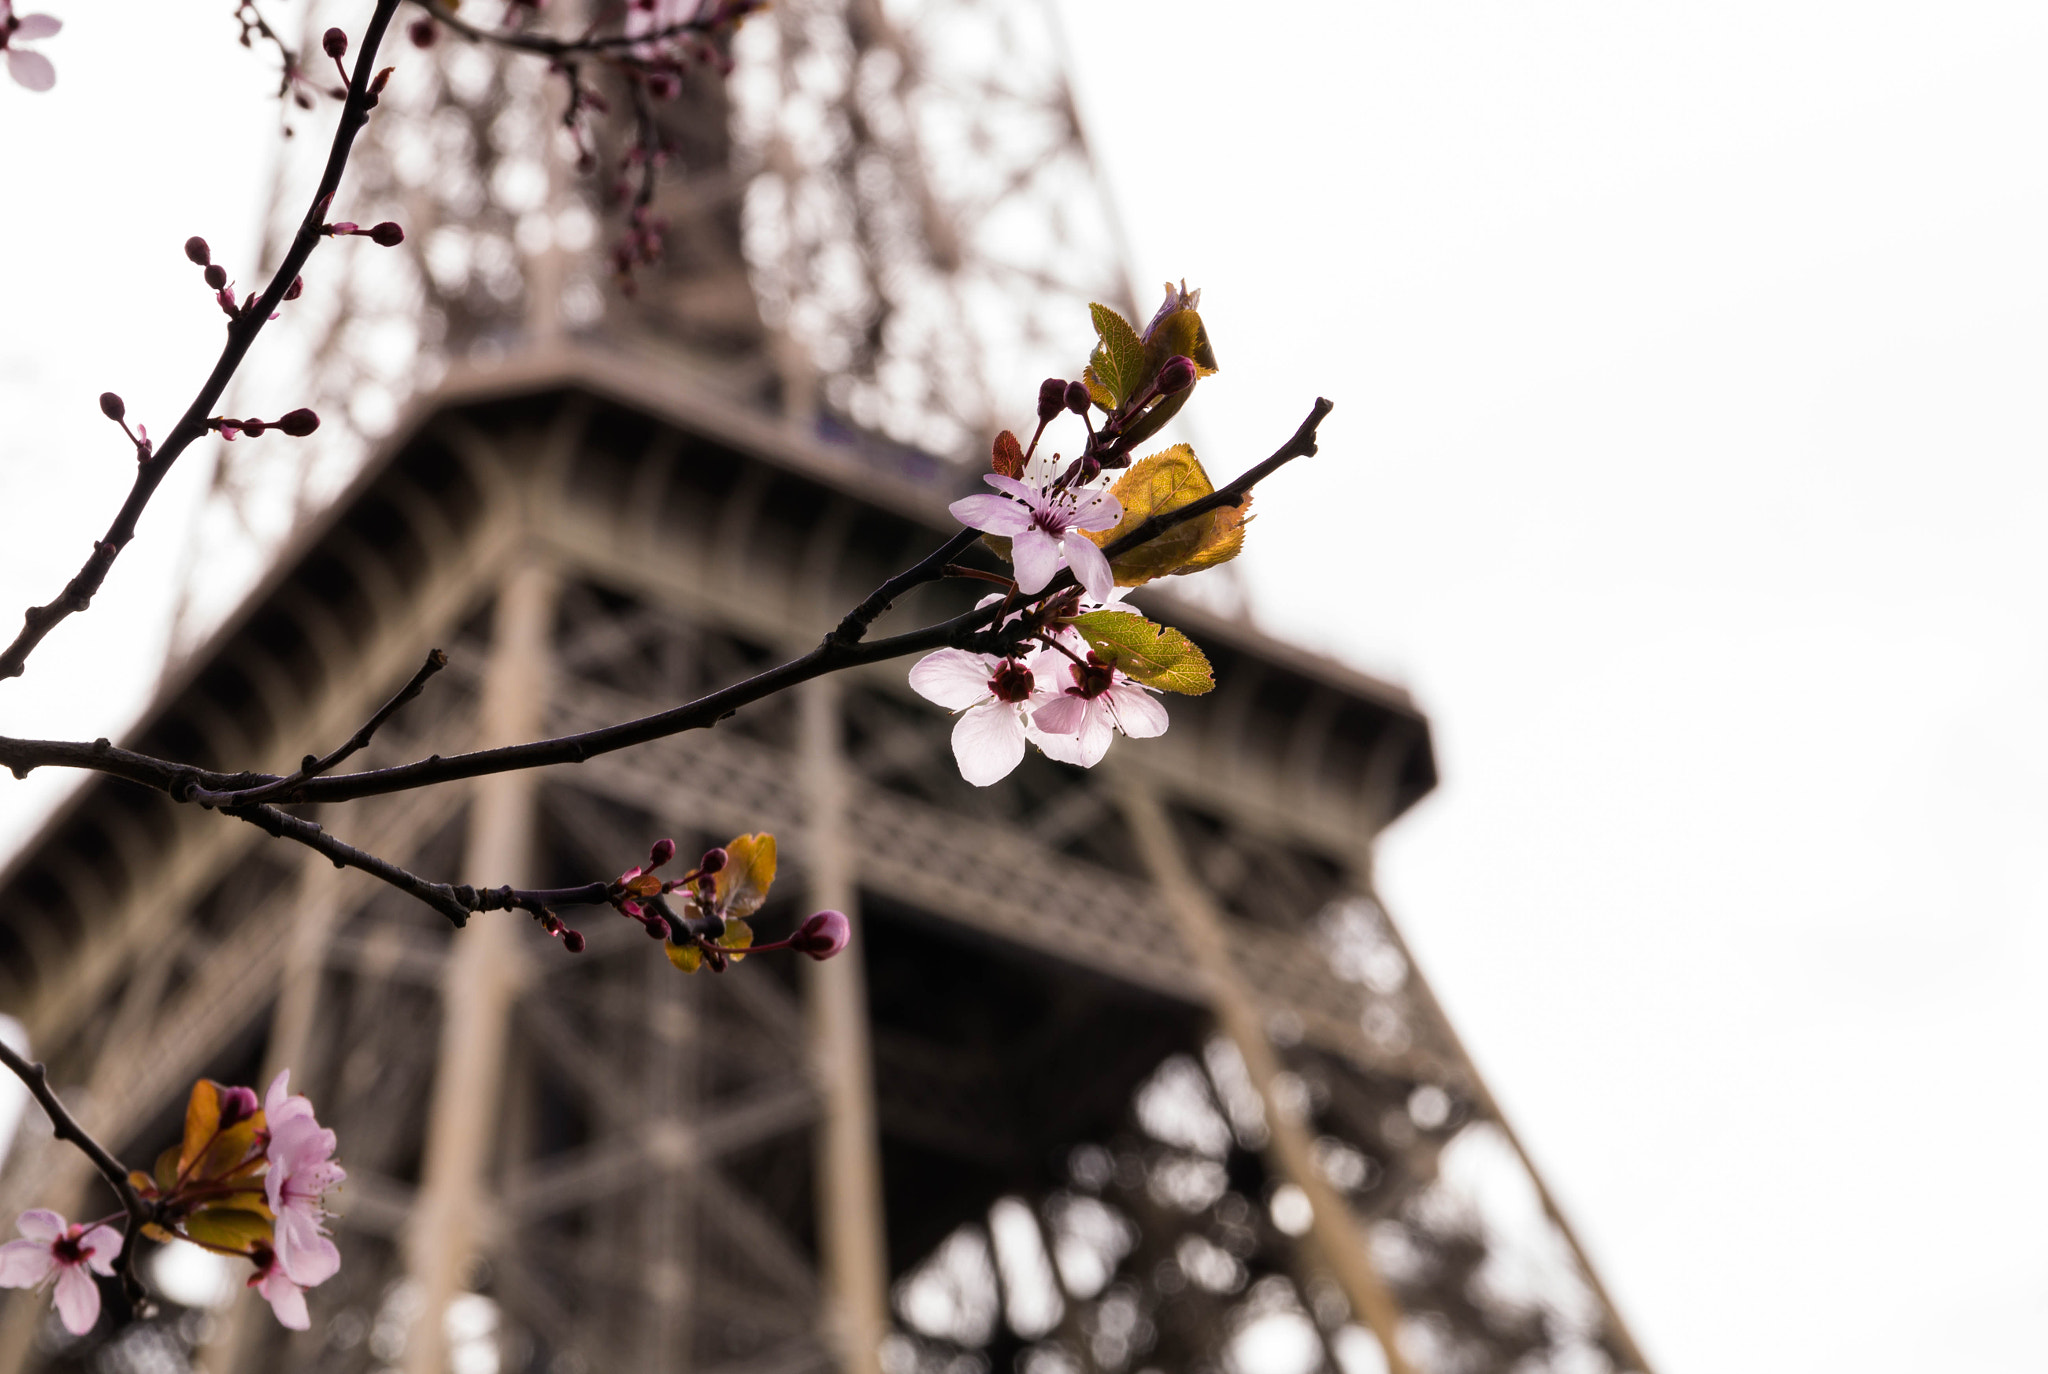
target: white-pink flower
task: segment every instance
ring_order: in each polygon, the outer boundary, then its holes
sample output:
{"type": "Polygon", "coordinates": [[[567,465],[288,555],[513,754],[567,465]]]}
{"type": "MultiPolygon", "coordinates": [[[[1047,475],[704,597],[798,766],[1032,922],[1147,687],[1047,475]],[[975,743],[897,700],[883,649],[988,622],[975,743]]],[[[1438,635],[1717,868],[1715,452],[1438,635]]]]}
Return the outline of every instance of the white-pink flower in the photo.
{"type": "Polygon", "coordinates": [[[267,1199],[274,1216],[276,1265],[291,1282],[304,1289],[319,1285],[339,1270],[340,1252],[324,1231],[324,1195],[346,1178],[345,1170],[331,1159],[337,1142],[334,1132],[319,1126],[307,1098],[288,1094],[288,1070],[277,1075],[266,1095],[265,1114],[269,1135],[265,1181],[267,1199]]]}
{"type": "Polygon", "coordinates": [[[22,48],[20,43],[52,37],[62,29],[61,20],[47,14],[15,15],[12,11],[12,0],[0,0],[0,48],[5,50],[9,74],[15,82],[29,90],[38,92],[50,90],[55,81],[54,68],[48,58],[39,53],[22,48]]]}
{"type": "Polygon", "coordinates": [[[288,1276],[273,1252],[248,1282],[269,1303],[278,1322],[289,1330],[309,1330],[310,1320],[303,1289],[288,1276]]]}
{"type": "Polygon", "coordinates": [[[1090,489],[1055,491],[998,474],[987,474],[983,480],[1003,495],[975,494],[952,503],[948,510],[965,525],[985,532],[1009,537],[1018,588],[1028,594],[1043,590],[1063,564],[1072,569],[1078,581],[1096,601],[1108,598],[1115,584],[1106,556],[1080,531],[1113,529],[1123,516],[1119,501],[1107,491],[1090,489]]]}
{"type": "Polygon", "coordinates": [[[100,1295],[92,1274],[111,1275],[125,1239],[120,1232],[105,1224],[71,1225],[60,1214],[44,1209],[24,1211],[16,1222],[23,1238],[0,1245],[0,1288],[34,1288],[55,1277],[54,1305],[67,1332],[83,1336],[95,1326],[100,1310],[100,1295]]]}
{"type": "Polygon", "coordinates": [[[961,713],[952,732],[953,750],[963,778],[977,786],[989,786],[1012,772],[1024,755],[1027,738],[1038,739],[1030,723],[1031,710],[1053,700],[1046,688],[1056,667],[1043,652],[1027,660],[1007,659],[955,649],[942,649],[926,656],[910,669],[909,683],[918,693],[941,707],[961,713]]]}
{"type": "Polygon", "coordinates": [[[1049,757],[1083,767],[1092,767],[1103,758],[1117,731],[1136,739],[1162,735],[1170,724],[1166,709],[1149,689],[1090,654],[1085,665],[1064,661],[1063,672],[1051,686],[1059,695],[1033,712],[1034,739],[1049,757]]]}

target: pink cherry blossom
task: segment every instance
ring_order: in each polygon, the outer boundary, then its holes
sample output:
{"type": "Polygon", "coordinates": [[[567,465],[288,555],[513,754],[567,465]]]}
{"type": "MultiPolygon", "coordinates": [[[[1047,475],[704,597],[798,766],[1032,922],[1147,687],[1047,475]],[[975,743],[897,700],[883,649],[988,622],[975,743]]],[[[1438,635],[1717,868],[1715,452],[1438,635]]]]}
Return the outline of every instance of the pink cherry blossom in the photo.
{"type": "Polygon", "coordinates": [[[1044,652],[1024,661],[946,648],[925,656],[908,673],[913,690],[941,707],[961,713],[952,734],[953,750],[963,778],[977,786],[989,786],[1012,772],[1024,755],[1027,738],[1037,739],[1031,724],[1031,710],[1053,700],[1045,689],[1057,667],[1044,652]]]}
{"type": "Polygon", "coordinates": [[[983,481],[1004,495],[975,494],[952,503],[948,510],[966,526],[1010,538],[1012,559],[1019,589],[1028,594],[1043,590],[1063,564],[1072,569],[1076,578],[1095,600],[1108,598],[1115,582],[1107,558],[1081,531],[1113,529],[1123,516],[1119,501],[1105,490],[1083,488],[1057,491],[998,474],[987,474],[983,481]]]}
{"type": "Polygon", "coordinates": [[[42,1208],[21,1213],[17,1224],[23,1238],[0,1245],[0,1287],[32,1289],[55,1277],[54,1305],[67,1332],[83,1336],[95,1326],[100,1310],[100,1294],[92,1274],[111,1275],[125,1240],[119,1231],[105,1224],[69,1225],[61,1215],[42,1208]]]}
{"type": "Polygon", "coordinates": [[[1117,731],[1136,739],[1162,735],[1170,724],[1167,712],[1150,690],[1090,654],[1085,664],[1065,662],[1062,693],[1033,713],[1032,722],[1039,734],[1033,737],[1047,756],[1083,767],[1092,767],[1103,758],[1117,731]]]}
{"type": "Polygon", "coordinates": [[[303,1288],[285,1274],[274,1252],[260,1250],[257,1256],[258,1270],[247,1282],[269,1303],[278,1322],[289,1330],[309,1330],[310,1320],[303,1288]]]}
{"type": "Polygon", "coordinates": [[[9,74],[16,83],[32,91],[48,91],[55,83],[55,70],[48,58],[39,53],[22,48],[20,43],[52,37],[61,30],[61,20],[47,14],[17,15],[13,14],[11,0],[0,0],[0,50],[5,50],[9,74]]]}
{"type": "Polygon", "coordinates": [[[339,1250],[324,1232],[324,1195],[347,1177],[345,1171],[331,1159],[337,1142],[334,1132],[318,1125],[309,1102],[303,1097],[287,1096],[288,1071],[279,1075],[266,1094],[266,1122],[269,1132],[265,1184],[268,1203],[273,1213],[277,1266],[296,1286],[315,1287],[339,1271],[339,1250]]]}

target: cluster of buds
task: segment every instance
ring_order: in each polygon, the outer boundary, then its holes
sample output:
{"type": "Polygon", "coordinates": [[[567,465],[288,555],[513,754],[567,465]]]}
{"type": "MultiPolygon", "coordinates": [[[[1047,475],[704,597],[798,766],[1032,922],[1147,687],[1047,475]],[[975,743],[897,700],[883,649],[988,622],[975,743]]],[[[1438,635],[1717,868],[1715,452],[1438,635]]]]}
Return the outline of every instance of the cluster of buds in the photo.
{"type": "MultiPolygon", "coordinates": [[[[659,262],[669,221],[654,213],[645,201],[635,201],[627,212],[625,226],[611,253],[615,279],[621,293],[629,298],[635,294],[635,270],[659,262]]],[[[628,159],[645,157],[649,168],[657,167],[666,157],[659,149],[648,154],[636,146],[628,159]]],[[[630,195],[630,188],[623,179],[618,186],[630,195]]]]}
{"type": "MultiPolygon", "coordinates": [[[[189,1095],[182,1141],[164,1150],[150,1172],[135,1171],[128,1180],[150,1217],[142,1234],[161,1242],[186,1241],[214,1253],[245,1258],[255,1267],[247,1283],[267,1299],[281,1324],[300,1331],[310,1326],[304,1291],[333,1277],[340,1267],[340,1253],[325,1231],[325,1196],[347,1176],[333,1158],[336,1134],[318,1124],[310,1101],[289,1092],[289,1071],[279,1074],[260,1101],[253,1089],[200,1080],[189,1095]]],[[[89,1333],[99,1317],[100,1295],[92,1274],[111,1276],[128,1238],[113,1226],[120,1216],[75,1225],[52,1211],[34,1208],[17,1218],[21,1238],[0,1247],[0,1287],[52,1287],[60,1321],[74,1336],[89,1333]]]]}
{"type": "Polygon", "coordinates": [[[214,417],[206,423],[210,430],[220,433],[224,440],[232,441],[241,436],[258,437],[273,429],[294,437],[305,437],[316,431],[320,422],[316,413],[308,408],[301,407],[288,412],[276,420],[266,421],[259,418],[236,419],[225,417],[214,417]]]}
{"type": "Polygon", "coordinates": [[[809,916],[793,934],[778,942],[756,944],[748,920],[764,903],[776,872],[777,852],[773,834],[740,835],[726,845],[705,850],[697,866],[679,877],[664,879],[657,872],[676,858],[675,842],[664,837],[652,846],[646,863],[623,872],[610,886],[607,899],[622,915],[642,923],[650,936],[663,940],[670,961],[688,973],[707,966],[717,973],[750,954],[788,949],[823,961],[843,951],[850,937],[850,923],[843,913],[827,909],[809,916]]]}
{"type": "MultiPolygon", "coordinates": [[[[200,267],[207,287],[214,292],[216,302],[231,321],[245,317],[257,307],[260,293],[252,292],[238,302],[233,284],[229,280],[226,270],[212,260],[209,245],[203,237],[192,236],[185,242],[184,251],[189,261],[200,267]]],[[[282,300],[296,300],[303,292],[303,278],[296,275],[283,294],[282,300]]],[[[274,319],[278,316],[273,313],[269,318],[274,319]]]]}

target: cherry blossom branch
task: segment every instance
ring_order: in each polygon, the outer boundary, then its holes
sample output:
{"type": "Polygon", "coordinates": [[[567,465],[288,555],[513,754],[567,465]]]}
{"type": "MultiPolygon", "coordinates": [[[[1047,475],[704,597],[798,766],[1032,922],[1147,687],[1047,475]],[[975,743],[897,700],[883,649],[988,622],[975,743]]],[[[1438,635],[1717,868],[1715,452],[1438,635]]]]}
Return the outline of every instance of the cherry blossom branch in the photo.
{"type": "MultiPolygon", "coordinates": [[[[278,816],[276,835],[297,826],[311,829],[289,835],[352,867],[383,862],[328,837],[313,841],[320,827],[248,800],[259,793],[274,802],[338,802],[527,768],[582,762],[602,754],[716,724],[742,708],[824,674],[947,647],[1008,653],[998,625],[1006,610],[1001,604],[978,608],[918,630],[876,640],[842,638],[849,620],[864,630],[896,596],[923,581],[937,580],[952,555],[979,536],[972,530],[954,534],[940,550],[882,584],[812,650],[760,674],[665,711],[576,734],[445,757],[440,755],[359,773],[310,777],[286,790],[279,775],[212,772],[112,746],[105,738],[89,743],[0,738],[0,762],[21,777],[40,766],[72,767],[105,773],[163,791],[178,802],[197,800],[235,814],[239,808],[278,816]]],[[[1317,453],[1317,429],[1333,406],[1319,397],[1307,418],[1273,454],[1208,496],[1148,520],[1103,549],[1111,559],[1224,505],[1239,503],[1255,486],[1290,461],[1317,453]]],[[[448,907],[424,892],[437,886],[386,864],[401,888],[407,878],[422,887],[421,898],[448,915],[448,907]]],[[[1071,570],[1062,570],[1036,599],[1054,597],[1075,585],[1071,570]]]]}
{"type": "Polygon", "coordinates": [[[129,1179],[127,1167],[83,1127],[50,1086],[45,1064],[26,1060],[5,1043],[0,1041],[0,1063],[20,1079],[49,1118],[56,1138],[79,1148],[120,1199],[127,1217],[122,1250],[116,1267],[130,1305],[140,1305],[148,1296],[134,1272],[135,1242],[143,1227],[156,1220],[156,1209],[139,1194],[129,1179]]]}
{"type": "Polygon", "coordinates": [[[0,655],[0,681],[22,674],[30,654],[59,622],[88,608],[123,548],[134,538],[139,518],[176,460],[191,444],[211,430],[211,414],[262,329],[285,296],[325,232],[325,210],[338,188],[356,136],[367,122],[376,98],[373,92],[376,53],[401,0],[378,0],[364,36],[324,172],[291,246],[259,299],[229,320],[226,343],[209,376],[178,422],[154,453],[141,454],[131,489],[108,529],[78,573],[52,602],[26,610],[23,629],[0,655]]]}
{"type": "Polygon", "coordinates": [[[214,791],[195,785],[189,789],[188,799],[208,807],[229,804],[245,806],[263,803],[288,793],[299,784],[326,773],[369,744],[376,731],[400,709],[419,695],[427,681],[447,665],[447,654],[438,648],[430,651],[424,663],[402,690],[384,705],[340,747],[323,758],[307,755],[296,772],[273,783],[251,789],[214,791]]]}

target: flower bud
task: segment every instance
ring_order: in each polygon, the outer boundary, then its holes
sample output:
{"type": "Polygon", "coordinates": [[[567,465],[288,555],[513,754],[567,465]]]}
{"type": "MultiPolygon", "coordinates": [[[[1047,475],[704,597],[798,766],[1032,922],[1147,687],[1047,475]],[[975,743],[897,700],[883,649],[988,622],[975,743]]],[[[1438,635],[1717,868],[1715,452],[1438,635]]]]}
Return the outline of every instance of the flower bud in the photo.
{"type": "Polygon", "coordinates": [[[375,225],[369,235],[376,244],[386,247],[394,247],[403,242],[404,232],[401,226],[394,222],[386,221],[375,225]]]}
{"type": "Polygon", "coordinates": [[[651,848],[648,868],[653,869],[658,868],[672,861],[676,852],[674,839],[664,838],[655,842],[651,848]]]}
{"type": "Polygon", "coordinates": [[[99,405],[104,415],[111,420],[119,422],[125,419],[125,403],[121,397],[111,392],[104,392],[99,399],[99,405]]]}
{"type": "Polygon", "coordinates": [[[259,418],[251,418],[241,422],[241,427],[244,433],[251,437],[261,436],[269,427],[267,423],[259,418]]]}
{"type": "Polygon", "coordinates": [[[1042,421],[1049,421],[1059,414],[1064,405],[1068,382],[1059,378],[1048,378],[1041,385],[1037,405],[1037,417],[1042,421]]]}
{"type": "Polygon", "coordinates": [[[216,290],[223,288],[227,282],[227,275],[224,269],[217,264],[209,264],[205,269],[204,278],[207,285],[216,290]]]}
{"type": "Polygon", "coordinates": [[[699,869],[700,873],[707,875],[715,874],[725,867],[729,859],[728,851],[722,847],[715,847],[706,851],[700,860],[699,869]]]}
{"type": "Polygon", "coordinates": [[[432,47],[439,37],[439,26],[431,18],[423,18],[413,22],[408,31],[408,36],[416,47],[423,49],[432,47]]]}
{"type": "Polygon", "coordinates": [[[184,251],[190,261],[203,267],[210,263],[210,247],[202,237],[192,236],[185,242],[184,251]]]}
{"type": "Polygon", "coordinates": [[[1197,368],[1193,360],[1185,355],[1175,355],[1166,361],[1158,375],[1157,384],[1160,394],[1169,395],[1184,390],[1196,380],[1197,368]]]}
{"type": "Polygon", "coordinates": [[[1064,401],[1066,408],[1077,415],[1085,414],[1090,404],[1090,397],[1086,385],[1079,381],[1071,381],[1066,387],[1064,401]]]}
{"type": "Polygon", "coordinates": [[[344,31],[337,27],[330,27],[324,33],[322,39],[322,50],[331,58],[338,59],[346,54],[348,46],[348,38],[344,31]]]}
{"type": "Polygon", "coordinates": [[[836,910],[826,910],[817,913],[807,919],[790,941],[790,947],[820,961],[831,958],[845,949],[850,939],[850,923],[845,914],[836,910]]]}
{"type": "Polygon", "coordinates": [[[282,300],[290,301],[298,299],[303,290],[303,276],[296,276],[283,294],[282,300]]]}
{"type": "Polygon", "coordinates": [[[316,413],[308,408],[301,407],[287,413],[275,422],[275,427],[293,437],[305,437],[317,430],[320,422],[316,413]]]}
{"type": "Polygon", "coordinates": [[[584,951],[586,942],[582,933],[572,928],[565,928],[561,936],[565,949],[572,954],[579,954],[584,951]]]}
{"type": "Polygon", "coordinates": [[[259,1107],[259,1101],[253,1089],[245,1086],[234,1086],[220,1089],[218,1093],[219,1117],[219,1128],[225,1129],[255,1115],[259,1107]]]}

